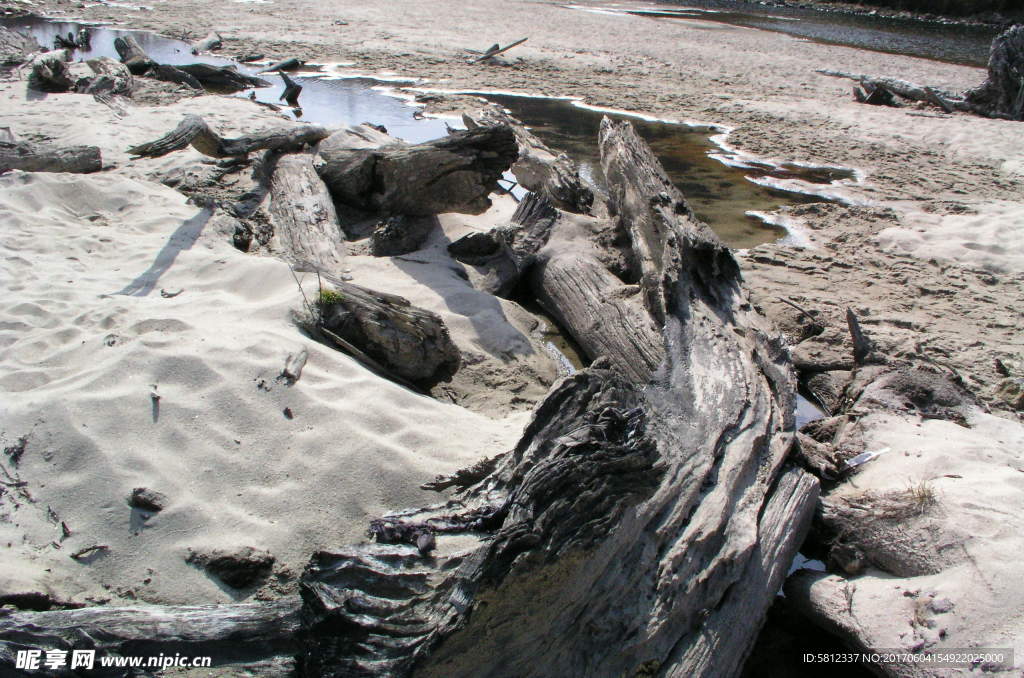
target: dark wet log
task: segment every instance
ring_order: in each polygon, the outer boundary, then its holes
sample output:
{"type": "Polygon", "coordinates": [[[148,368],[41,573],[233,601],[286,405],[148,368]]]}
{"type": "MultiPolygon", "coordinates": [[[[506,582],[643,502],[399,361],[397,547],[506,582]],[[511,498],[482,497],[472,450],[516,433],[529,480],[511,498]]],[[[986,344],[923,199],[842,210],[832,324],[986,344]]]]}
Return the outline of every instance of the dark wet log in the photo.
{"type": "Polygon", "coordinates": [[[333,203],[326,188],[313,167],[311,154],[289,154],[278,158],[271,171],[269,193],[269,210],[277,245],[289,260],[311,264],[318,269],[338,270],[344,260],[344,238],[333,203]]]}
{"type": "Polygon", "coordinates": [[[144,50],[132,36],[127,36],[115,38],[114,46],[121,60],[128,68],[133,75],[143,75],[157,64],[152,60],[144,50]]]}
{"type": "Polygon", "coordinates": [[[193,55],[198,55],[199,53],[219,49],[222,45],[222,37],[217,33],[212,31],[203,39],[192,43],[191,51],[193,55]]]}
{"type": "MultiPolygon", "coordinates": [[[[792,438],[792,375],[781,341],[768,339],[745,298],[732,256],[692,221],[670,220],[661,236],[665,358],[651,383],[635,385],[613,370],[591,367],[558,382],[535,411],[518,444],[485,477],[459,494],[456,502],[384,517],[377,544],[316,555],[302,582],[304,642],[297,665],[300,676],[386,676],[511,678],[735,675],[751,647],[764,614],[802,540],[817,497],[817,482],[804,472],[783,467],[792,438]],[[426,558],[410,539],[433,534],[436,549],[426,558]]],[[[568,234],[557,225],[538,257],[569,244],[568,234]]],[[[603,135],[632,134],[627,129],[605,129],[603,135]]]]}
{"type": "Polygon", "coordinates": [[[442,319],[434,313],[412,305],[403,297],[379,292],[355,285],[331,279],[335,292],[323,294],[317,302],[322,327],[364,353],[390,373],[421,386],[427,386],[448,378],[458,370],[461,362],[460,352],[454,344],[442,319]]]}
{"type": "Polygon", "coordinates": [[[54,93],[67,92],[75,86],[71,77],[68,63],[70,56],[67,50],[56,50],[37,55],[31,60],[31,69],[28,79],[29,88],[39,91],[54,93]]]}
{"type": "Polygon", "coordinates": [[[148,76],[158,80],[181,84],[196,90],[202,90],[203,87],[199,80],[190,74],[174,66],[160,64],[151,69],[147,74],[148,76]]]}
{"type": "Polygon", "coordinates": [[[245,155],[257,150],[294,151],[315,143],[330,135],[325,128],[311,125],[294,125],[271,130],[260,134],[235,138],[223,138],[213,131],[200,116],[189,114],[184,117],[181,123],[171,132],[157,140],[133,147],[128,150],[130,154],[143,157],[160,157],[174,151],[184,149],[190,145],[198,151],[211,157],[220,158],[245,155]]]}
{"type": "Polygon", "coordinates": [[[146,656],[178,652],[195,656],[210,655],[215,665],[227,662],[251,661],[289,654],[294,646],[294,635],[299,625],[297,598],[291,597],[268,603],[244,603],[225,605],[179,606],[94,607],[71,610],[39,612],[17,612],[0,617],[0,663],[20,649],[48,649],[67,650],[82,648],[83,639],[88,639],[88,648],[97,650],[97,655],[146,656]]]}
{"type": "Polygon", "coordinates": [[[302,85],[293,80],[284,71],[280,71],[280,75],[285,85],[285,87],[279,99],[285,101],[291,106],[298,106],[298,97],[302,90],[302,85]]]}
{"type": "Polygon", "coordinates": [[[257,77],[240,73],[235,66],[214,66],[207,64],[197,63],[177,66],[181,70],[196,78],[205,87],[226,92],[234,92],[256,87],[262,87],[271,86],[269,82],[257,77]]]}
{"type": "Polygon", "coordinates": [[[514,134],[508,126],[496,126],[456,132],[440,139],[414,145],[393,144],[382,148],[371,148],[339,145],[320,149],[322,164],[319,171],[336,202],[384,216],[402,215],[426,216],[449,212],[481,214],[491,206],[488,196],[496,187],[497,181],[515,160],[517,151],[514,134]]]}
{"type": "Polygon", "coordinates": [[[93,146],[80,146],[62,147],[24,143],[10,143],[0,142],[0,173],[15,169],[30,172],[54,172],[87,173],[100,171],[102,166],[100,148],[93,146]]]}
{"type": "Polygon", "coordinates": [[[991,47],[986,81],[978,87],[968,91],[965,95],[966,100],[981,109],[1004,115],[1012,120],[1024,120],[1024,25],[1016,25],[1003,32],[993,40],[991,47]]]}
{"type": "Polygon", "coordinates": [[[274,63],[257,71],[257,73],[262,73],[280,71],[288,71],[297,70],[305,65],[305,61],[295,58],[289,58],[274,63]]]}
{"type": "Polygon", "coordinates": [[[0,65],[7,66],[20,65],[29,59],[32,54],[40,50],[40,46],[30,37],[19,32],[0,25],[0,65]]]}

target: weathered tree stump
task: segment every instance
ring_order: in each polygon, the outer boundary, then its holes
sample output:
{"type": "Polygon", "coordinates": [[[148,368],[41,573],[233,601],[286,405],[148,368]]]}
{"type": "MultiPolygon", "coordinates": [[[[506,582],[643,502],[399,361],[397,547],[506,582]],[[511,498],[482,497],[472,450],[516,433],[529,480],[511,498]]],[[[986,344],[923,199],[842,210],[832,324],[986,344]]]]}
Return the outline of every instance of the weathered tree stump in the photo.
{"type": "Polygon", "coordinates": [[[178,69],[192,76],[205,87],[222,92],[235,92],[255,87],[265,87],[271,85],[268,81],[257,77],[241,73],[233,66],[214,66],[207,64],[197,63],[176,66],[178,69]]]}
{"type": "Polygon", "coordinates": [[[31,69],[28,79],[29,88],[44,92],[55,93],[69,92],[74,86],[74,82],[71,77],[68,64],[70,56],[67,50],[55,50],[47,53],[35,55],[31,62],[31,69]]]}
{"type": "Polygon", "coordinates": [[[983,109],[1003,114],[1014,120],[1024,120],[1024,25],[1016,25],[1006,30],[994,39],[991,46],[987,79],[982,85],[967,92],[965,96],[969,102],[983,109]]]}
{"type": "Polygon", "coordinates": [[[192,43],[191,50],[193,55],[198,55],[199,53],[219,49],[222,45],[222,37],[217,33],[212,31],[204,38],[192,43]]]}

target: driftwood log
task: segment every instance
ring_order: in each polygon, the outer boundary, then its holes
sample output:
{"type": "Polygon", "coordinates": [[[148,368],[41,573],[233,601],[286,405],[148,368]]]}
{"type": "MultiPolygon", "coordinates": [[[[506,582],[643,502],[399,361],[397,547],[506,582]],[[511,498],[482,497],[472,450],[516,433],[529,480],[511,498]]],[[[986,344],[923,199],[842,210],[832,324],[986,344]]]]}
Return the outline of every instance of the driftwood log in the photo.
{"type": "Polygon", "coordinates": [[[199,53],[218,49],[222,46],[222,37],[217,33],[212,31],[204,38],[192,43],[191,50],[193,55],[198,55],[199,53]]]}
{"type": "Polygon", "coordinates": [[[151,59],[145,51],[138,43],[132,35],[115,38],[114,46],[121,60],[129,69],[133,75],[143,75],[157,64],[151,59]]]}
{"type": "Polygon", "coordinates": [[[491,206],[488,196],[496,187],[497,181],[516,159],[517,149],[514,134],[506,125],[454,132],[443,138],[415,145],[392,144],[370,148],[357,140],[350,144],[337,144],[320,150],[321,163],[318,170],[336,202],[383,216],[398,215],[425,216],[449,212],[481,214],[491,206]]]}
{"type": "Polygon", "coordinates": [[[311,154],[287,154],[277,159],[271,171],[269,191],[269,210],[279,248],[284,251],[289,259],[311,264],[318,269],[338,270],[344,259],[344,235],[339,227],[338,217],[328,191],[314,169],[311,154]]]}
{"type": "Polygon", "coordinates": [[[100,149],[94,146],[80,146],[62,147],[21,142],[17,143],[0,142],[0,174],[15,169],[30,172],[54,172],[87,173],[101,171],[102,165],[100,149]]]}
{"type": "Polygon", "coordinates": [[[854,94],[857,99],[865,103],[885,103],[885,93],[891,93],[908,100],[922,102],[939,107],[946,112],[961,111],[989,117],[1013,120],[1024,120],[1024,25],[1016,25],[995,37],[991,46],[986,82],[961,94],[944,91],[939,88],[921,85],[895,78],[874,76],[830,70],[817,70],[825,75],[859,81],[864,88],[863,92],[855,88],[854,94]]]}
{"type": "Polygon", "coordinates": [[[191,146],[204,155],[219,158],[242,156],[257,150],[293,151],[318,142],[330,135],[325,128],[312,125],[295,125],[272,130],[259,134],[234,138],[223,138],[211,129],[200,116],[188,113],[174,130],[159,139],[130,148],[128,152],[135,156],[155,158],[191,146]]]}
{"type": "Polygon", "coordinates": [[[196,90],[203,90],[202,83],[192,75],[174,66],[161,64],[157,64],[146,73],[147,76],[159,80],[181,84],[196,90]]]}
{"type": "Polygon", "coordinates": [[[40,50],[40,46],[29,36],[4,26],[0,25],[0,66],[12,66],[19,65],[27,61],[32,54],[40,50]]]}
{"type": "MultiPolygon", "coordinates": [[[[384,517],[371,527],[379,543],[316,555],[302,581],[304,645],[296,666],[302,676],[489,676],[493,678],[732,675],[737,671],[803,537],[817,496],[817,481],[802,471],[783,466],[792,438],[792,375],[781,342],[765,335],[744,296],[737,266],[726,248],[682,210],[659,234],[662,268],[665,356],[651,382],[634,385],[616,371],[593,366],[559,382],[537,408],[519,443],[453,503],[384,517]],[[426,532],[434,537],[427,557],[420,546],[426,532]]],[[[638,139],[629,127],[604,123],[604,148],[638,139]]],[[[641,143],[634,150],[645,165],[651,152],[641,143]]],[[[622,173],[614,181],[632,181],[633,173],[622,173]]]]}
{"type": "Polygon", "coordinates": [[[266,87],[272,83],[257,77],[241,73],[233,66],[216,66],[200,63],[176,66],[180,70],[186,72],[197,80],[205,87],[222,92],[235,92],[255,87],[266,87]]]}
{"type": "Polygon", "coordinates": [[[74,82],[70,74],[69,67],[70,53],[66,50],[56,50],[35,55],[31,62],[31,69],[28,79],[29,88],[44,92],[57,93],[66,92],[74,88],[74,82]]]}
{"type": "MultiPolygon", "coordinates": [[[[253,663],[276,657],[286,659],[295,646],[295,633],[299,626],[299,601],[293,597],[270,603],[244,603],[228,605],[182,606],[94,607],[71,610],[38,612],[17,612],[0,618],[0,662],[13,667],[16,651],[27,649],[95,649],[98,655],[153,656],[178,652],[195,656],[211,655],[217,663],[253,663]]],[[[44,669],[38,675],[54,675],[44,669]]],[[[73,675],[67,671],[58,675],[73,675]]]]}
{"type": "Polygon", "coordinates": [[[318,329],[327,331],[327,336],[343,350],[350,353],[369,367],[399,382],[410,382],[417,386],[428,387],[453,375],[461,364],[461,354],[452,341],[444,321],[434,313],[412,305],[403,297],[379,292],[328,277],[335,289],[332,293],[322,294],[316,303],[321,317],[318,329]]]}

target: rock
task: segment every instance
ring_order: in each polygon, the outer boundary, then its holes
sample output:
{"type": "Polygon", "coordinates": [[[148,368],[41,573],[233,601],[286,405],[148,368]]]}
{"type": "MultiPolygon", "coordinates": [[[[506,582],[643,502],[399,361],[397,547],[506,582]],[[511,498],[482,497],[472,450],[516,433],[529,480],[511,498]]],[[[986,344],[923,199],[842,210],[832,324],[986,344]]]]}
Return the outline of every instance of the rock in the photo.
{"type": "Polygon", "coordinates": [[[210,551],[191,551],[185,562],[201,567],[227,585],[237,589],[249,588],[267,577],[270,573],[275,562],[274,556],[267,551],[248,546],[229,551],[217,549],[210,551]]]}
{"type": "Polygon", "coordinates": [[[154,490],[144,487],[137,487],[132,492],[128,500],[129,505],[138,509],[155,513],[163,510],[168,505],[168,498],[163,494],[154,490]]]}
{"type": "Polygon", "coordinates": [[[944,614],[953,610],[954,606],[953,602],[947,598],[934,598],[928,602],[928,606],[931,611],[937,614],[944,614]]]}

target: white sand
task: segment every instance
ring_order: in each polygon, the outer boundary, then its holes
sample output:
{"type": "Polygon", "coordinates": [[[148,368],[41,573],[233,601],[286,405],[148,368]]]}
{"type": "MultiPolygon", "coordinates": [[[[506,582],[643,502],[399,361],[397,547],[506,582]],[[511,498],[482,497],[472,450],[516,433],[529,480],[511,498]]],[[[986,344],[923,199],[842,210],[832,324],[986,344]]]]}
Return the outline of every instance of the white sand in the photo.
{"type": "MultiPolygon", "coordinates": [[[[301,335],[289,317],[301,298],[285,262],[241,253],[230,246],[225,226],[176,192],[144,178],[201,160],[193,150],[128,165],[122,149],[170,129],[185,109],[210,111],[228,133],[232,112],[257,112],[250,103],[208,96],[164,109],[133,109],[121,121],[89,97],[57,95],[35,103],[32,116],[13,98],[2,105],[17,134],[46,134],[61,143],[96,143],[119,168],[94,175],[11,173],[0,177],[4,296],[0,297],[0,427],[4,446],[27,434],[28,446],[18,466],[3,458],[4,467],[23,481],[32,500],[3,506],[12,521],[0,523],[0,593],[47,592],[81,601],[123,597],[173,603],[227,601],[238,595],[184,562],[189,548],[251,546],[271,550],[282,568],[297,576],[313,551],[362,540],[368,518],[390,510],[437,501],[438,495],[416,489],[425,481],[509,448],[519,435],[526,413],[497,420],[413,393],[373,375],[352,360],[301,335]],[[169,507],[143,524],[125,502],[132,489],[142,485],[168,495],[169,507]],[[275,381],[290,353],[310,352],[301,380],[292,387],[275,381]],[[68,554],[99,543],[110,547],[90,563],[75,562],[68,554]],[[58,548],[63,520],[72,533],[58,548]],[[153,384],[160,398],[154,409],[153,384]]],[[[443,312],[461,349],[497,354],[522,344],[521,329],[500,320],[498,307],[487,315],[470,293],[466,307],[456,308],[456,279],[440,290],[429,280],[393,276],[397,264],[353,256],[354,281],[401,294],[443,312]]]]}

